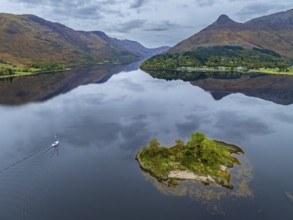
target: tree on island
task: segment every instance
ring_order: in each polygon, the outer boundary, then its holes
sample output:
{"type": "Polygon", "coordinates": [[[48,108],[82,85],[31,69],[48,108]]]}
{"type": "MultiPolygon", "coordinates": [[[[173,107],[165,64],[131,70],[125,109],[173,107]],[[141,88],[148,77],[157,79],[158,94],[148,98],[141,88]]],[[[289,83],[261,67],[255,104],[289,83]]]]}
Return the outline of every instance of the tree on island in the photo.
{"type": "Polygon", "coordinates": [[[205,134],[201,132],[197,132],[193,133],[189,138],[189,141],[187,145],[188,146],[193,147],[200,146],[202,142],[202,141],[206,139],[205,134]]]}

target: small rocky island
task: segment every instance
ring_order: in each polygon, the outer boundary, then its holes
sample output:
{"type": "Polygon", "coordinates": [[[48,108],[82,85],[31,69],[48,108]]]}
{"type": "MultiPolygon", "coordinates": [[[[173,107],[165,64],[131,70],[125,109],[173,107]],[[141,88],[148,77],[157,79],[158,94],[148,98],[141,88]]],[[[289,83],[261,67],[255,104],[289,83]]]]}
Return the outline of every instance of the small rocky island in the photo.
{"type": "Polygon", "coordinates": [[[234,188],[230,181],[232,175],[228,173],[228,169],[240,164],[239,160],[231,154],[243,154],[244,152],[240,147],[215,140],[207,139],[204,133],[196,132],[189,137],[189,141],[185,143],[181,140],[177,140],[172,148],[165,147],[160,145],[157,139],[152,139],[148,146],[143,147],[137,154],[136,158],[143,170],[147,172],[160,181],[168,181],[170,186],[176,186],[176,180],[193,180],[202,183],[219,185],[230,189],[234,188]]]}

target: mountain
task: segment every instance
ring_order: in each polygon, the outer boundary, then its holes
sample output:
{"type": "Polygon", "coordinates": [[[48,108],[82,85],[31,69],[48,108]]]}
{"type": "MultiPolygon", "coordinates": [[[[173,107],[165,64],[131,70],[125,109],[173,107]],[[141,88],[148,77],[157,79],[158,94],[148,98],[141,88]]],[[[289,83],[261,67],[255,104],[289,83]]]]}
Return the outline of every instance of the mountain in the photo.
{"type": "Polygon", "coordinates": [[[165,46],[157,48],[147,48],[135,41],[128,40],[124,40],[116,39],[115,38],[111,41],[115,44],[120,47],[125,49],[134,54],[143,58],[148,58],[161,53],[168,51],[171,48],[166,46],[165,46]]]}
{"type": "Polygon", "coordinates": [[[108,36],[103,32],[99,31],[94,31],[96,32],[91,32],[97,35],[109,43],[110,43],[117,46],[118,47],[126,50],[131,53],[136,55],[141,58],[148,58],[155,55],[168,51],[170,48],[171,47],[165,46],[164,46],[156,48],[147,48],[145,47],[141,44],[139,42],[125,39],[123,40],[115,38],[112,38],[108,36]]]}
{"type": "Polygon", "coordinates": [[[149,49],[134,41],[122,41],[109,37],[105,33],[98,31],[87,32],[85,31],[77,31],[58,23],[51,22],[33,15],[24,15],[0,14],[0,60],[11,63],[15,65],[23,65],[38,62],[45,62],[72,63],[77,63],[87,61],[97,61],[108,60],[124,62],[127,61],[132,61],[150,56],[150,54],[155,54],[162,51],[155,49],[149,49]],[[139,48],[139,52],[134,52],[135,48],[139,48]]]}
{"type": "Polygon", "coordinates": [[[200,47],[227,46],[239,46],[245,48],[256,48],[270,50],[287,57],[293,58],[293,9],[250,20],[244,23],[235,22],[226,15],[222,15],[211,25],[187,39],[179,43],[169,51],[171,52],[179,52],[195,50],[200,47]]]}

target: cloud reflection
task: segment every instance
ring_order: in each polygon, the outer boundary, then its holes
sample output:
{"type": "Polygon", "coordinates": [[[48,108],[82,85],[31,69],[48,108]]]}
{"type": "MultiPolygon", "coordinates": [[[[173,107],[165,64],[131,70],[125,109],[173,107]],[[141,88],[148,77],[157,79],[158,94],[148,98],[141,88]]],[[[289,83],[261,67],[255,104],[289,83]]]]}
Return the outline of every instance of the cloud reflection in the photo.
{"type": "Polygon", "coordinates": [[[202,123],[205,123],[209,121],[210,120],[206,118],[199,114],[200,115],[190,115],[186,117],[186,122],[178,123],[176,125],[178,134],[182,137],[186,137],[186,135],[189,135],[196,131],[201,127],[202,123]]]}
{"type": "Polygon", "coordinates": [[[259,119],[259,118],[242,115],[238,112],[222,111],[216,114],[215,128],[217,128],[217,132],[222,133],[224,136],[229,137],[233,137],[233,139],[247,139],[248,136],[262,136],[270,134],[274,132],[274,130],[267,124],[259,119]]]}

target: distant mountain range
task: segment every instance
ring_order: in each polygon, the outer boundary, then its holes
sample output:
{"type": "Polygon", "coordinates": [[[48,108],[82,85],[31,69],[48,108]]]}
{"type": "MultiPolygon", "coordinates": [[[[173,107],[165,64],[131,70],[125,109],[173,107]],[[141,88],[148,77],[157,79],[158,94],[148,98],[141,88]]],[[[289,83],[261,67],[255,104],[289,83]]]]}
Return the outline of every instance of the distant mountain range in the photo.
{"type": "Polygon", "coordinates": [[[83,31],[77,31],[58,23],[54,23],[33,15],[21,15],[5,14],[1,13],[0,18],[0,61],[5,61],[17,65],[23,65],[38,62],[77,63],[87,61],[103,61],[107,60],[119,62],[126,62],[149,57],[155,54],[163,52],[170,48],[165,47],[150,49],[145,47],[138,42],[127,40],[119,40],[108,36],[104,33],[99,31],[93,31],[89,32],[83,31]]]}
{"type": "Polygon", "coordinates": [[[235,22],[226,15],[221,15],[218,20],[206,28],[187,39],[179,43],[169,51],[171,52],[178,52],[194,50],[200,47],[227,46],[239,46],[245,48],[258,48],[271,50],[283,56],[293,58],[293,9],[262,17],[253,19],[244,23],[235,22]]]}

